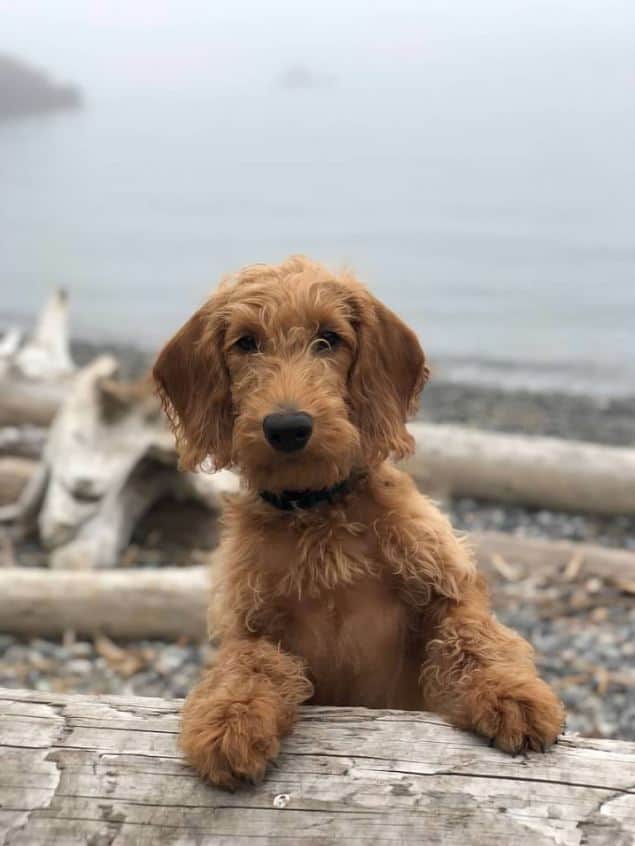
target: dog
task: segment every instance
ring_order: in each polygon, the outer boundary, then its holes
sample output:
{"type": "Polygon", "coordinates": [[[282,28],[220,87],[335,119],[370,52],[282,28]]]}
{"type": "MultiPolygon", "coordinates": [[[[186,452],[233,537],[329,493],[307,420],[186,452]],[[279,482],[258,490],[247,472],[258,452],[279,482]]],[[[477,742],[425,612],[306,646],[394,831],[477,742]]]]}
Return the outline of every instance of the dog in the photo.
{"type": "Polygon", "coordinates": [[[210,629],[220,644],[215,665],[190,693],[183,708],[180,742],[187,759],[205,780],[231,790],[244,781],[258,782],[279,752],[281,738],[291,731],[301,703],[435,711],[462,729],[474,731],[504,752],[545,751],[557,738],[564,720],[563,706],[535,669],[531,645],[492,617],[485,585],[465,541],[455,534],[448,520],[393,462],[412,453],[415,444],[404,423],[415,410],[429,371],[417,336],[348,272],[336,275],[307,258],[294,256],[277,266],[253,265],[226,281],[162,349],[152,372],[176,439],[183,470],[233,468],[240,472],[242,489],[224,505],[224,529],[210,611],[210,629]]]}

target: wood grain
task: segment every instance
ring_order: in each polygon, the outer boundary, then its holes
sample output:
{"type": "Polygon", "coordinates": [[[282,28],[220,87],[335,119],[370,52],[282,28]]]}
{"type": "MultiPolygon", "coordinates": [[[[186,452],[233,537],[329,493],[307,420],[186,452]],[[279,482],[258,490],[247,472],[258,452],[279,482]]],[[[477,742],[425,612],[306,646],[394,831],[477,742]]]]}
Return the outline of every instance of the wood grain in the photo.
{"type": "Polygon", "coordinates": [[[88,844],[95,846],[138,844],[398,844],[495,844],[521,846],[603,844],[626,846],[635,840],[635,743],[566,737],[545,755],[510,758],[430,714],[338,708],[305,708],[295,733],[285,742],[278,767],[271,770],[263,784],[229,794],[203,784],[183,762],[176,747],[179,702],[147,698],[85,697],[0,690],[0,843],[10,845],[88,844]]]}
{"type": "Polygon", "coordinates": [[[416,441],[416,453],[404,466],[421,483],[424,490],[443,495],[467,496],[496,501],[517,503],[558,510],[604,514],[635,514],[635,450],[555,438],[499,433],[451,424],[412,423],[409,428],[416,441]]]}

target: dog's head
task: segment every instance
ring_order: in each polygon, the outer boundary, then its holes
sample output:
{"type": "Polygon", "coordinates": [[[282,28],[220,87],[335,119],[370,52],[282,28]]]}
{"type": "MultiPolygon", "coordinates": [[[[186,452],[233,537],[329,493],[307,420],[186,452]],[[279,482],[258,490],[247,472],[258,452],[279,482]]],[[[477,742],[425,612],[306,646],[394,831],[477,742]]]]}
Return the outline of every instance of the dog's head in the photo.
{"type": "Polygon", "coordinates": [[[215,469],[234,465],[254,487],[272,490],[326,488],[347,477],[353,468],[376,464],[391,454],[400,458],[411,452],[414,442],[405,427],[406,416],[414,410],[428,374],[424,356],[415,334],[350,275],[334,276],[321,266],[304,258],[294,256],[278,266],[252,266],[221,286],[166,345],[154,366],[154,377],[176,436],[182,467],[189,470],[209,461],[215,469]]]}

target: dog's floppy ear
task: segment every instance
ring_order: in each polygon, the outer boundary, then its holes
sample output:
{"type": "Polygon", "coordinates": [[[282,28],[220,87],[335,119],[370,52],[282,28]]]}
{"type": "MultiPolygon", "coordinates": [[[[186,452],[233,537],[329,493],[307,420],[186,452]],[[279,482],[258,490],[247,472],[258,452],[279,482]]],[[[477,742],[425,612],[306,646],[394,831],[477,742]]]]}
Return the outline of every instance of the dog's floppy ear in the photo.
{"type": "Polygon", "coordinates": [[[370,463],[382,460],[391,454],[400,459],[411,454],[414,448],[414,441],[405,426],[408,416],[416,411],[420,394],[429,374],[423,351],[415,334],[398,316],[366,291],[356,297],[352,306],[353,320],[356,327],[358,347],[349,378],[349,396],[355,420],[362,437],[362,446],[366,460],[370,463]]]}
{"type": "Polygon", "coordinates": [[[193,470],[209,457],[215,470],[230,464],[233,416],[229,374],[223,357],[224,325],[223,308],[226,297],[221,290],[193,315],[160,352],[153,369],[153,375],[162,404],[176,437],[181,469],[193,470]]]}

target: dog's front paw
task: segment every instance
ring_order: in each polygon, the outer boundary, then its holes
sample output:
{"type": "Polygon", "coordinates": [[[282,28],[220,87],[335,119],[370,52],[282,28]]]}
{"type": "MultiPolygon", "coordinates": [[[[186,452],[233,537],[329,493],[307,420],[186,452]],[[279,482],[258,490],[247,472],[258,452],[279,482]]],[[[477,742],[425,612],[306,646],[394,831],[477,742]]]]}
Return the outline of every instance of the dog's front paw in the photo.
{"type": "Polygon", "coordinates": [[[482,689],[474,718],[474,728],[478,733],[490,738],[491,744],[504,751],[513,754],[531,750],[544,752],[554,743],[563,729],[565,714],[564,707],[547,684],[539,678],[535,677],[531,679],[510,681],[507,686],[497,684],[493,690],[482,689]]]}
{"type": "Polygon", "coordinates": [[[218,787],[234,790],[242,780],[256,783],[262,780],[269,762],[277,757],[279,750],[278,722],[276,711],[267,701],[254,699],[237,702],[206,702],[207,708],[201,708],[199,703],[186,704],[183,712],[180,742],[186,757],[202,777],[218,787]]]}

